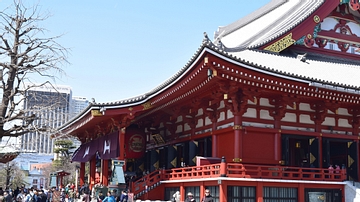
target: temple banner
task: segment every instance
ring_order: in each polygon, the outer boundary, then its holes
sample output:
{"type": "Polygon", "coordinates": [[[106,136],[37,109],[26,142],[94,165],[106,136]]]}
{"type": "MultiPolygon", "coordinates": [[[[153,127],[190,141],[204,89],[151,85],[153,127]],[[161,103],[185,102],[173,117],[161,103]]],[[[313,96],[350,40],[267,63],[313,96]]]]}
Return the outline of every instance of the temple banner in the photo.
{"type": "Polygon", "coordinates": [[[99,147],[98,153],[101,159],[108,159],[115,158],[119,156],[119,132],[117,131],[112,133],[111,133],[98,139],[99,147]]]}
{"type": "Polygon", "coordinates": [[[144,156],[145,152],[145,135],[143,131],[137,128],[133,127],[126,129],[125,138],[125,157],[128,158],[141,158],[144,156]]]}
{"type": "Polygon", "coordinates": [[[72,159],[72,161],[81,162],[87,162],[91,159],[97,154],[100,159],[108,159],[115,158],[119,156],[119,132],[117,131],[101,137],[86,143],[82,144],[74,153],[72,159]]]}

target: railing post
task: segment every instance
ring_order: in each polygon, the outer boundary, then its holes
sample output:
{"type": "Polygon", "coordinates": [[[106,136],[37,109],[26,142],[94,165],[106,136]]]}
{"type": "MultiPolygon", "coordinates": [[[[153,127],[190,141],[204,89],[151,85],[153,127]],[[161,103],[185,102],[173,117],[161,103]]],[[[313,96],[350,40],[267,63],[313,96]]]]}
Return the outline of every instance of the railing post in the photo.
{"type": "Polygon", "coordinates": [[[226,177],[227,169],[226,170],[227,166],[226,161],[225,162],[225,157],[223,156],[221,160],[220,169],[220,177],[226,177]]]}
{"type": "Polygon", "coordinates": [[[342,176],[341,177],[343,181],[346,180],[347,176],[346,169],[341,169],[341,174],[342,176]]]}

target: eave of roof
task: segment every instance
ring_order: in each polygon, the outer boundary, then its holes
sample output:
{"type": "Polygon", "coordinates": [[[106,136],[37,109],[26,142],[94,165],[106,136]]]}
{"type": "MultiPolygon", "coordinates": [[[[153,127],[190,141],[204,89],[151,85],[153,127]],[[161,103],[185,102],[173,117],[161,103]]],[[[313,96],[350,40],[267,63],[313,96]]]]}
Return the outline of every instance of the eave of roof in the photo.
{"type": "Polygon", "coordinates": [[[65,130],[75,123],[79,121],[87,115],[90,115],[92,110],[97,110],[101,108],[113,109],[116,108],[124,108],[128,107],[137,106],[146,103],[150,99],[168,88],[171,84],[175,82],[183,75],[190,70],[192,65],[200,58],[198,57],[207,46],[207,44],[211,42],[205,33],[205,38],[201,45],[187,64],[171,77],[161,84],[148,92],[142,95],[113,102],[101,103],[90,103],[88,107],[79,114],[58,128],[59,132],[65,130]]]}
{"type": "Polygon", "coordinates": [[[255,48],[263,45],[281,36],[301,23],[325,2],[325,0],[319,0],[315,1],[311,0],[297,1],[272,0],[270,3],[246,17],[239,20],[227,26],[219,28],[215,35],[215,44],[219,40],[221,40],[222,44],[230,50],[235,51],[241,50],[247,48],[255,48]]]}

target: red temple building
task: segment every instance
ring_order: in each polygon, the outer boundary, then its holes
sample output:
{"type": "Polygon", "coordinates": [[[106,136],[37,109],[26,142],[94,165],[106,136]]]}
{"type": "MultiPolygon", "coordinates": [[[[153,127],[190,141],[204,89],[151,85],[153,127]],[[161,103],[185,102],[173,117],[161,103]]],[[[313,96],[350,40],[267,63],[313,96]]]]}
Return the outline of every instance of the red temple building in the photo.
{"type": "Polygon", "coordinates": [[[209,189],[216,201],[251,201],[255,202],[278,201],[296,202],[331,201],[339,202],[360,200],[356,197],[359,178],[360,74],[359,48],[360,44],[360,13],[358,0],[313,0],[295,1],[275,0],[247,16],[227,26],[219,27],[212,41],[205,35],[198,50],[185,66],[161,85],[138,97],[109,103],[93,103],[79,115],[61,127],[56,137],[75,136],[83,143],[72,158],[81,163],[79,183],[83,185],[86,161],[90,166],[90,186],[97,184],[109,185],[115,181],[120,182],[124,174],[108,167],[122,166],[130,191],[136,199],[169,200],[176,191],[180,191],[182,202],[188,192],[192,192],[198,202],[202,198],[205,189],[209,189]],[[114,180],[114,171],[119,177],[114,180]],[[133,176],[129,182],[128,176],[133,176]]]}

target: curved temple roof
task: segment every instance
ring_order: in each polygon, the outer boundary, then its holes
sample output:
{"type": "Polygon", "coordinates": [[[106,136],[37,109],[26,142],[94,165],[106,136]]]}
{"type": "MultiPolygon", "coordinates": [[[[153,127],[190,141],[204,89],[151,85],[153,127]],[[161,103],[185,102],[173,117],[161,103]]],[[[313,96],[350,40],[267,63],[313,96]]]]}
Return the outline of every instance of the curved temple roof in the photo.
{"type": "Polygon", "coordinates": [[[171,87],[188,72],[191,71],[196,62],[206,53],[213,54],[220,58],[235,64],[240,67],[247,68],[267,74],[301,82],[306,83],[310,86],[316,86],[322,88],[327,88],[338,91],[345,91],[349,93],[360,94],[360,81],[357,77],[360,73],[360,62],[357,60],[348,60],[319,55],[309,54],[305,60],[301,60],[301,55],[293,54],[282,55],[263,52],[256,50],[248,50],[252,47],[260,46],[282,35],[303,21],[326,1],[322,0],[292,0],[288,1],[282,0],[273,0],[272,2],[247,17],[225,27],[220,28],[216,34],[214,44],[206,35],[201,46],[187,64],[171,77],[162,84],[156,87],[152,90],[142,95],[133,98],[120,100],[116,102],[102,103],[92,103],[77,117],[62,126],[60,130],[65,129],[70,125],[78,120],[93,109],[99,109],[99,107],[112,108],[122,108],[139,105],[143,104],[160,93],[171,87]],[[218,43],[219,38],[227,48],[218,43]]]}

